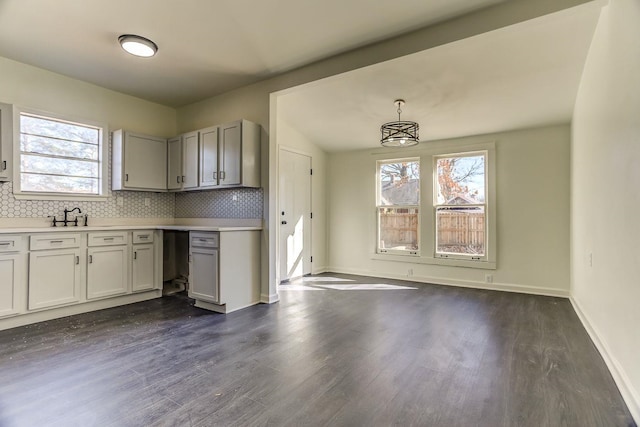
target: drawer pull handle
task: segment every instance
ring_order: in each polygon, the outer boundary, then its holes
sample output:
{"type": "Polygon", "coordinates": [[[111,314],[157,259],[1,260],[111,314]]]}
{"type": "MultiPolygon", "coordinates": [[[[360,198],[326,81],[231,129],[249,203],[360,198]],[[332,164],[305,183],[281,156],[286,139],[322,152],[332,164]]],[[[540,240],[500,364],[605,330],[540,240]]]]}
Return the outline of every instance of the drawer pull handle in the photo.
{"type": "Polygon", "coordinates": [[[0,246],[7,246],[11,245],[11,242],[0,242],[0,246]]]}
{"type": "Polygon", "coordinates": [[[148,239],[149,237],[149,235],[139,235],[138,237],[141,239],[148,239]]]}
{"type": "Polygon", "coordinates": [[[51,240],[50,243],[55,244],[59,243],[63,243],[63,240],[51,240]]]}
{"type": "Polygon", "coordinates": [[[114,239],[114,237],[106,237],[102,239],[105,241],[113,241],[114,239]]]}
{"type": "Polygon", "coordinates": [[[207,242],[209,240],[204,238],[199,238],[199,241],[203,242],[207,242]]]}

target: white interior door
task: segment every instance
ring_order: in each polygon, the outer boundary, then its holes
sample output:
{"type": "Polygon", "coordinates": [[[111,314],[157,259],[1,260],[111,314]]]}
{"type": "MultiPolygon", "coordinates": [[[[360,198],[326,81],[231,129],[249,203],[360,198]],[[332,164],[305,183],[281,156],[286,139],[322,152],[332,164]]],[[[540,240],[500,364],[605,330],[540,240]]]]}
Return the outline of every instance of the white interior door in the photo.
{"type": "Polygon", "coordinates": [[[279,152],[279,198],[280,244],[280,280],[292,279],[311,273],[311,157],[282,149],[279,152]]]}

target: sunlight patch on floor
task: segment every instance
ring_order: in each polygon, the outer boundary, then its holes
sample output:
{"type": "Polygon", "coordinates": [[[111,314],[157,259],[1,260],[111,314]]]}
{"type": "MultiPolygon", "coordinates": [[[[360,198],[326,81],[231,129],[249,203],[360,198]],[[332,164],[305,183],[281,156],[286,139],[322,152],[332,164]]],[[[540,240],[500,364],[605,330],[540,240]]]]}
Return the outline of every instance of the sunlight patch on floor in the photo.
{"type": "Polygon", "coordinates": [[[345,291],[354,290],[360,291],[365,290],[412,290],[419,289],[415,287],[387,284],[324,284],[316,283],[308,285],[293,283],[290,284],[284,284],[279,287],[279,291],[313,291],[328,290],[328,289],[345,291]]]}

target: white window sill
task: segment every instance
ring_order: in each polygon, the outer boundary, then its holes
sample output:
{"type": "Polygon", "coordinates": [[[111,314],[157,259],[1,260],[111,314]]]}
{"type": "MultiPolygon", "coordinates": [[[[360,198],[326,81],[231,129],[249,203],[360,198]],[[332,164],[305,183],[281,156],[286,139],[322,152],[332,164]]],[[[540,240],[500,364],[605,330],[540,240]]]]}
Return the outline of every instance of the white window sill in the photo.
{"type": "Polygon", "coordinates": [[[404,255],[384,254],[380,254],[376,253],[371,256],[372,260],[403,262],[418,264],[427,264],[449,266],[496,270],[496,261],[471,260],[463,259],[441,258],[436,258],[432,257],[411,255],[411,256],[404,255]]]}
{"type": "Polygon", "coordinates": [[[83,201],[104,202],[108,200],[108,196],[88,195],[79,195],[70,193],[65,195],[66,194],[52,194],[30,193],[22,193],[14,192],[13,194],[16,200],[39,200],[62,201],[83,201]]]}

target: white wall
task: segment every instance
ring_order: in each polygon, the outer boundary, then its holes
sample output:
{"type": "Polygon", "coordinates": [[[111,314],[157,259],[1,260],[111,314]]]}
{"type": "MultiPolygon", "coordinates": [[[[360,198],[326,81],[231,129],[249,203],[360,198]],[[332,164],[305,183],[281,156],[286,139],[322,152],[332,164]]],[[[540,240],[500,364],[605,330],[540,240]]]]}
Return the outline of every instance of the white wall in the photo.
{"type": "Polygon", "coordinates": [[[313,257],[312,270],[313,274],[326,271],[327,265],[327,210],[326,187],[326,164],[327,154],[315,144],[310,141],[287,122],[279,120],[277,128],[278,136],[278,148],[288,148],[309,155],[312,159],[312,163],[313,173],[311,183],[312,210],[313,214],[312,227],[312,247],[311,252],[313,257]]]}
{"type": "Polygon", "coordinates": [[[168,137],[176,134],[176,109],[149,102],[38,68],[0,57],[0,102],[8,103],[100,122],[106,122],[111,130],[122,128],[133,131],[159,136],[168,137]]]}
{"type": "MultiPolygon", "coordinates": [[[[420,143],[421,150],[425,151],[437,144],[454,153],[457,146],[495,141],[496,155],[497,269],[493,270],[414,263],[373,260],[376,234],[375,195],[376,160],[382,159],[371,150],[329,154],[328,162],[329,232],[329,267],[331,271],[399,278],[407,278],[408,269],[413,269],[413,279],[428,282],[567,296],[569,288],[569,157],[570,134],[568,124],[435,142],[420,143]],[[485,274],[493,274],[493,284],[485,283],[485,274]]],[[[403,155],[399,149],[388,157],[403,155]]],[[[420,152],[411,151],[410,156],[418,156],[420,152]]],[[[423,247],[422,252],[427,254],[431,249],[423,247]]],[[[429,206],[429,200],[423,200],[423,206],[429,206]]]]}
{"type": "Polygon", "coordinates": [[[333,57],[261,82],[234,90],[178,109],[178,132],[193,130],[214,124],[244,118],[263,125],[263,147],[269,151],[263,158],[263,186],[265,190],[264,205],[265,219],[262,247],[263,260],[262,269],[263,278],[262,291],[262,302],[277,302],[277,284],[274,254],[276,250],[277,236],[270,231],[276,229],[276,212],[277,202],[274,189],[276,180],[277,136],[272,140],[271,130],[278,125],[275,113],[277,106],[277,97],[273,93],[362,67],[442,45],[582,4],[593,0],[528,0],[503,2],[457,18],[333,57]]]}
{"type": "MultiPolygon", "coordinates": [[[[106,123],[110,130],[124,128],[128,130],[160,136],[170,136],[176,134],[176,110],[109,90],[41,69],[0,57],[0,102],[12,104],[67,116],[74,119],[106,123]]],[[[48,224],[47,215],[60,215],[65,207],[79,206],[89,216],[91,223],[93,218],[172,218],[174,214],[174,195],[167,193],[137,192],[118,192],[123,198],[123,205],[117,205],[115,194],[109,188],[106,201],[96,201],[68,202],[63,200],[49,201],[16,200],[13,195],[12,181],[0,184],[0,224],[8,226],[22,224],[27,221],[32,225],[44,225],[48,224]],[[145,202],[145,198],[151,199],[148,206],[145,202]]]]}
{"type": "Polygon", "coordinates": [[[571,268],[571,292],[573,302],[607,362],[636,421],[640,421],[640,267],[640,2],[636,0],[611,0],[609,6],[603,9],[585,67],[575,108],[572,131],[571,268]],[[593,254],[591,266],[589,254],[593,254]]]}

